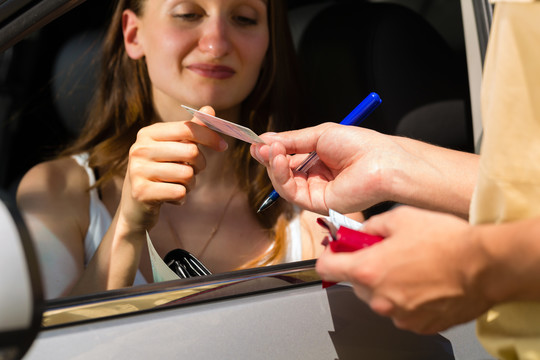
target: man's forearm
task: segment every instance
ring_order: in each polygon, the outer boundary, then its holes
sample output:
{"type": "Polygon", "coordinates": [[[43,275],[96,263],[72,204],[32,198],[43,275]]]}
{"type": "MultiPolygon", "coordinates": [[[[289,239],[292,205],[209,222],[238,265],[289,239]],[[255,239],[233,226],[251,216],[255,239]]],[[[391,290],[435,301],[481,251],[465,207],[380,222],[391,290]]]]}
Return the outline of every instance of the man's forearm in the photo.
{"type": "Polygon", "coordinates": [[[396,172],[391,192],[394,197],[394,201],[424,208],[453,213],[467,219],[471,199],[477,178],[479,159],[478,155],[444,148],[411,139],[400,137],[394,138],[411,157],[412,161],[408,162],[407,167],[396,172]]]}
{"type": "Polygon", "coordinates": [[[501,224],[478,225],[474,227],[472,241],[478,241],[481,245],[487,258],[487,265],[480,278],[479,284],[487,298],[496,303],[512,301],[540,301],[540,217],[531,219],[523,220],[501,224]]]}

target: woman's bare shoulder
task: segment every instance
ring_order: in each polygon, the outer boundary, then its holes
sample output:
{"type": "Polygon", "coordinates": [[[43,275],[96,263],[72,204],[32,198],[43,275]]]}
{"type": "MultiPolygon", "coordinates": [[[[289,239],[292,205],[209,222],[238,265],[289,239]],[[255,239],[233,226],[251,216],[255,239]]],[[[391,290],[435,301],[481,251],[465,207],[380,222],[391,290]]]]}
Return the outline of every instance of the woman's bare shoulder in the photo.
{"type": "Polygon", "coordinates": [[[17,194],[17,203],[24,208],[31,207],[52,206],[66,202],[71,203],[81,201],[86,194],[86,190],[89,186],[88,177],[85,170],[71,157],[65,157],[40,163],[31,168],[23,177],[18,187],[17,194]],[[51,200],[54,203],[46,203],[51,200]]]}

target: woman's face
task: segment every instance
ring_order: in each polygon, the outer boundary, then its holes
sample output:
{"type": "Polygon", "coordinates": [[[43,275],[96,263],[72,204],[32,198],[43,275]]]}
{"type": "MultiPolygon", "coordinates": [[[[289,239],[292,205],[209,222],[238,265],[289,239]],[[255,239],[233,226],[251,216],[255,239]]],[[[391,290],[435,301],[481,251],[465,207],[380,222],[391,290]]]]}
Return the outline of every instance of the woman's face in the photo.
{"type": "Polygon", "coordinates": [[[144,57],[153,86],[154,100],[158,111],[165,120],[176,120],[175,112],[181,112],[180,104],[198,108],[204,105],[212,105],[217,111],[231,109],[239,105],[249,94],[255,86],[269,43],[266,0],[147,0],[140,18],[129,10],[124,12],[123,27],[127,54],[134,59],[144,57]]]}

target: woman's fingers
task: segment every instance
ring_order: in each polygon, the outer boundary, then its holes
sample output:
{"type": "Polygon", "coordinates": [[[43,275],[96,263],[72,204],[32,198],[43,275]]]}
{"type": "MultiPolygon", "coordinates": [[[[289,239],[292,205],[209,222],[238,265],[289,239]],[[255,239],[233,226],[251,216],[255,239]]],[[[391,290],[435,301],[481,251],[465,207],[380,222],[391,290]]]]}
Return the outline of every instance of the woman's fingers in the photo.
{"type": "Polygon", "coordinates": [[[227,144],[223,138],[216,132],[203,125],[198,124],[192,121],[185,121],[181,122],[161,122],[153,124],[140,130],[137,137],[137,142],[145,142],[149,141],[164,142],[191,142],[211,148],[217,151],[223,151],[227,149],[227,144]]]}
{"type": "Polygon", "coordinates": [[[152,142],[148,143],[137,143],[133,145],[130,154],[131,158],[143,159],[146,161],[161,163],[167,162],[185,164],[192,166],[196,174],[206,167],[206,161],[197,144],[188,142],[177,142],[167,141],[157,144],[152,142]]]}
{"type": "Polygon", "coordinates": [[[133,164],[131,170],[131,175],[141,177],[154,182],[176,183],[184,185],[189,190],[195,184],[195,171],[193,165],[185,163],[159,162],[141,161],[133,164]]]}
{"type": "Polygon", "coordinates": [[[186,186],[182,184],[150,181],[142,178],[135,178],[137,179],[132,179],[131,194],[133,198],[142,203],[153,204],[160,204],[165,202],[182,204],[189,189],[186,186]]]}

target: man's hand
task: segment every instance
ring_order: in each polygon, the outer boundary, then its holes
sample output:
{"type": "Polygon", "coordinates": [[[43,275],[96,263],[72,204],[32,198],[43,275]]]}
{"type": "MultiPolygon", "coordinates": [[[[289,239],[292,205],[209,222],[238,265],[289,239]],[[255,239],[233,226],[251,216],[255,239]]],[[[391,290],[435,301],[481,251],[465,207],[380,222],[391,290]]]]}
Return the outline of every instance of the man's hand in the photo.
{"type": "Polygon", "coordinates": [[[471,227],[467,222],[455,216],[402,206],[383,214],[375,216],[366,221],[362,231],[385,237],[383,241],[353,253],[333,253],[327,248],[317,262],[316,269],[324,280],[335,282],[346,281],[352,284],[357,296],[368,303],[375,312],[391,318],[397,327],[421,333],[436,333],[457,324],[475,319],[492,305],[481,292],[482,288],[478,283],[482,271],[486,266],[487,258],[478,242],[474,241],[470,235],[471,227]]]}

